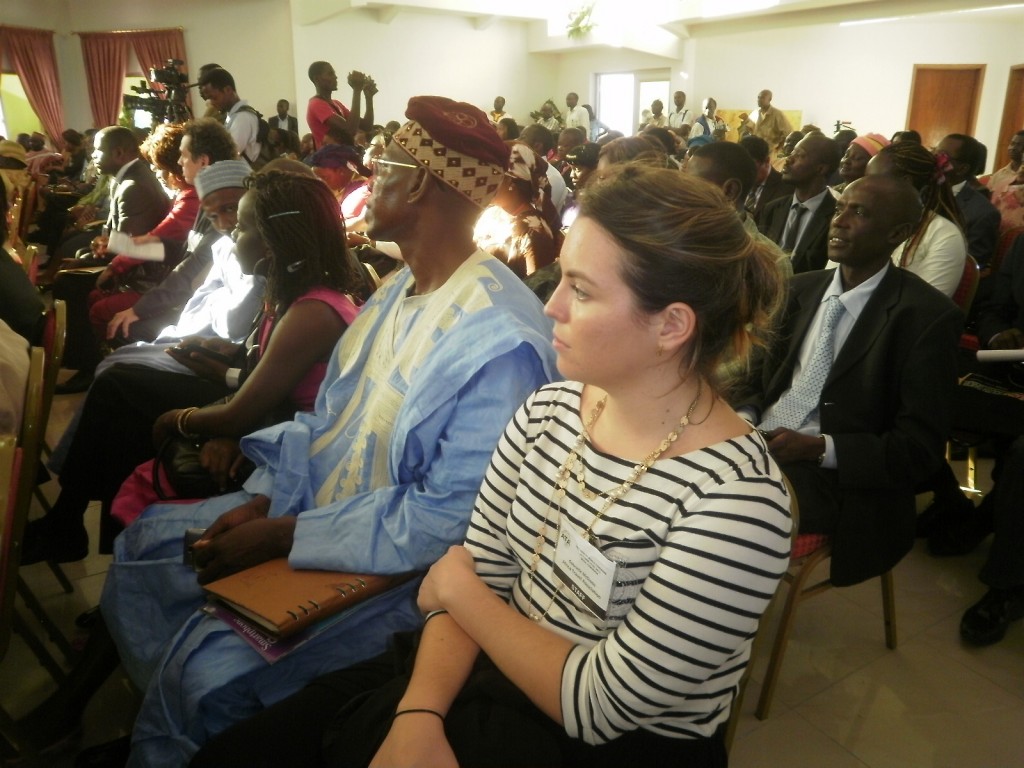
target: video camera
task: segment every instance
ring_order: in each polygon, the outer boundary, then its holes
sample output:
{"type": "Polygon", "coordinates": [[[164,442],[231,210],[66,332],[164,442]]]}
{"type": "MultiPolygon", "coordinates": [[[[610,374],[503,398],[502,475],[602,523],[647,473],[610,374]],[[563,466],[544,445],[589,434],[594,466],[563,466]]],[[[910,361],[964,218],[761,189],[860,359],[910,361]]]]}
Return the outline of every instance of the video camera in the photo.
{"type": "Polygon", "coordinates": [[[129,89],[138,95],[127,94],[123,96],[124,107],[129,110],[141,110],[151,113],[155,123],[176,123],[185,122],[192,119],[192,114],[185,102],[188,91],[188,75],[179,69],[185,62],[175,59],[168,59],[163,67],[149,69],[149,81],[159,87],[151,88],[146,80],[141,80],[139,86],[133,86],[129,89]]]}

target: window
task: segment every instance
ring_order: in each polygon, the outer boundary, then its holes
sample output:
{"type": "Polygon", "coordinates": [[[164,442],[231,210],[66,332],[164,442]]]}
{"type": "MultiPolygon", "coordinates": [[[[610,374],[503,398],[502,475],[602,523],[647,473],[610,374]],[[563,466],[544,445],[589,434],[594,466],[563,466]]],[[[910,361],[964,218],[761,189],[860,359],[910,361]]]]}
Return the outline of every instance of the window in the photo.
{"type": "Polygon", "coordinates": [[[12,139],[19,133],[43,132],[42,124],[30,106],[19,77],[15,74],[3,72],[0,76],[0,134],[12,139]]]}
{"type": "Polygon", "coordinates": [[[628,73],[597,74],[597,108],[598,119],[604,123],[609,130],[619,131],[626,135],[633,135],[641,121],[643,110],[649,110],[654,99],[660,99],[665,107],[664,114],[668,114],[672,108],[670,93],[669,70],[653,70],[628,73]]]}

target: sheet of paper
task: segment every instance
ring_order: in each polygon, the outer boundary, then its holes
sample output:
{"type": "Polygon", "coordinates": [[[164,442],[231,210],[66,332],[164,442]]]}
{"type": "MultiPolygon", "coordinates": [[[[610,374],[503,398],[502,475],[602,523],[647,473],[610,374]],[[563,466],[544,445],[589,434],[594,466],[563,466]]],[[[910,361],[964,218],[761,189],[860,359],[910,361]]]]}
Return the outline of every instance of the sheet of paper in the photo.
{"type": "Polygon", "coordinates": [[[147,261],[160,262],[164,261],[164,246],[162,242],[150,243],[140,245],[135,244],[131,236],[117,231],[112,231],[109,235],[108,248],[111,252],[147,261]]]}
{"type": "Polygon", "coordinates": [[[1024,361],[1024,350],[978,350],[976,359],[980,362],[1011,362],[1024,361]]]}

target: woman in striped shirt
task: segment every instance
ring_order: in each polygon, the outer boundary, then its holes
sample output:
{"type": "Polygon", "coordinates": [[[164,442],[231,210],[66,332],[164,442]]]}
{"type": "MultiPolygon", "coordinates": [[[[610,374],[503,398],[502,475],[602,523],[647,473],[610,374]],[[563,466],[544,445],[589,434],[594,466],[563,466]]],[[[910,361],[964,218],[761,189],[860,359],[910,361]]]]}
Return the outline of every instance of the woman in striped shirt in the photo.
{"type": "Polygon", "coordinates": [[[209,744],[192,765],[214,765],[244,750],[264,759],[334,765],[720,766],[726,763],[723,733],[758,623],[788,562],[791,521],[783,478],[760,436],[721,399],[712,372],[732,352],[745,353],[755,334],[766,327],[781,288],[771,258],[747,234],[722,195],[704,182],[669,170],[626,166],[590,189],[562,250],[562,280],[547,306],[563,381],[536,391],[509,425],[493,456],[474,510],[464,547],[454,547],[428,572],[418,597],[427,619],[410,674],[396,679],[393,659],[380,659],[322,678],[296,696],[209,744]]]}

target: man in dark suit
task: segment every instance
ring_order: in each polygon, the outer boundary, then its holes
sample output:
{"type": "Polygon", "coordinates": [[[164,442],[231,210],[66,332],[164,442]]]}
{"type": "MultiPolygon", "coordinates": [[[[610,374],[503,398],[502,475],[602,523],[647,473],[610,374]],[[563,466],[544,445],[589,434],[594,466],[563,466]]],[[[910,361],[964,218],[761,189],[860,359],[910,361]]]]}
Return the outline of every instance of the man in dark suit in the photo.
{"type": "Polygon", "coordinates": [[[290,106],[289,101],[282,99],[277,102],[277,116],[271,119],[269,122],[271,128],[285,129],[298,135],[298,123],[297,118],[288,114],[290,106]]]}
{"type": "Polygon", "coordinates": [[[760,230],[764,211],[769,203],[781,197],[791,197],[793,193],[793,186],[782,179],[782,175],[771,166],[771,152],[767,142],[762,137],[747,135],[740,140],[739,145],[748,152],[755,162],[757,171],[754,185],[747,196],[746,209],[760,230]]]}
{"type": "Polygon", "coordinates": [[[949,134],[938,144],[937,151],[946,153],[953,168],[947,175],[953,189],[965,226],[969,254],[974,257],[983,270],[988,265],[994,253],[998,237],[1001,217],[997,208],[981,193],[976,190],[969,181],[973,177],[983,151],[978,141],[972,137],[960,134],[949,134]]]}
{"type": "Polygon", "coordinates": [[[915,191],[903,180],[872,176],[851,183],[843,192],[830,228],[828,254],[840,268],[797,275],[790,282],[789,298],[775,343],[735,401],[766,436],[768,446],[791,481],[800,507],[800,532],[829,534],[832,538],[831,578],[836,585],[854,584],[890,570],[913,545],[915,521],[914,488],[940,466],[948,430],[950,402],[956,379],[956,345],[963,319],[951,301],[916,276],[891,264],[890,252],[909,235],[922,210],[915,191]]]}
{"type": "Polygon", "coordinates": [[[833,140],[819,133],[811,133],[801,139],[783,165],[782,180],[793,185],[794,195],[775,200],[764,209],[761,231],[791,255],[794,274],[823,268],[828,258],[827,249],[829,223],[835,208],[835,200],[828,191],[827,180],[838,167],[839,157],[837,146],[833,140]]]}
{"type": "MultiPolygon", "coordinates": [[[[171,208],[171,201],[147,162],[140,157],[138,141],[129,129],[118,126],[101,129],[94,137],[93,160],[99,172],[113,176],[110,209],[103,234],[93,241],[93,254],[100,263],[108,261],[113,254],[107,252],[108,234],[115,231],[134,236],[146,234],[160,222],[171,208]]],[[[100,351],[88,319],[87,295],[97,284],[95,276],[60,271],[54,282],[54,297],[67,301],[67,335],[64,366],[77,369],[76,375],[56,388],[59,395],[84,391],[92,381],[93,373],[101,358],[100,351]]]]}

